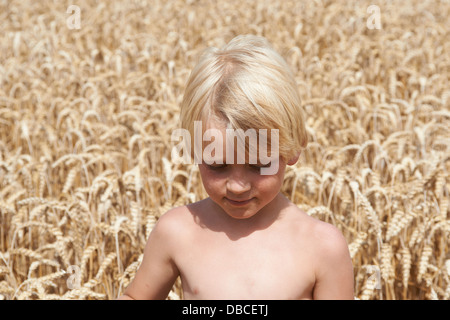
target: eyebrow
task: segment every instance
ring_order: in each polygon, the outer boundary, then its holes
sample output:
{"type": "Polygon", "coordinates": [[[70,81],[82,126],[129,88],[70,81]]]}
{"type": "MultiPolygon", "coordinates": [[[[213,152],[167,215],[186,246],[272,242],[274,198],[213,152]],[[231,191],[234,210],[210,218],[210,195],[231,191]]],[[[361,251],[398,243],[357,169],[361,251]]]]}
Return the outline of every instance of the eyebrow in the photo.
{"type": "MultiPolygon", "coordinates": [[[[214,161],[210,164],[222,164],[226,165],[237,164],[233,162],[232,163],[228,163],[227,164],[226,159],[220,159],[223,161],[219,162],[217,162],[215,161],[219,159],[214,159],[214,161]]],[[[263,163],[259,161],[259,158],[258,161],[256,163],[252,163],[248,161],[247,161],[243,164],[260,165],[268,165],[272,163],[273,161],[274,160],[270,160],[268,163],[264,164],[263,163]]]]}

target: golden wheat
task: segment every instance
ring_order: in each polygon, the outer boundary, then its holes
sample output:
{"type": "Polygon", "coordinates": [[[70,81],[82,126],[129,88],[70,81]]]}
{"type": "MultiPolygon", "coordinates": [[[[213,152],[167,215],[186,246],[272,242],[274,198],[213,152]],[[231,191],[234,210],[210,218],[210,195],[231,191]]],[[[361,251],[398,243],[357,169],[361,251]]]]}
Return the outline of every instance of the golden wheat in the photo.
{"type": "MultiPolygon", "coordinates": [[[[113,299],[119,296],[134,276],[141,261],[146,240],[159,217],[171,207],[194,202],[206,196],[197,167],[171,162],[171,134],[179,125],[179,107],[186,81],[200,51],[209,46],[222,46],[237,34],[250,33],[265,36],[292,66],[303,102],[309,143],[296,165],[287,168],[282,192],[307,213],[337,226],[347,239],[355,273],[356,299],[450,299],[449,210],[450,173],[450,105],[448,43],[450,5],[446,1],[379,2],[382,29],[370,29],[366,26],[368,1],[268,1],[244,2],[235,0],[219,2],[170,0],[140,1],[117,1],[109,5],[90,0],[77,2],[81,10],[81,29],[69,29],[65,4],[55,2],[17,1],[0,3],[0,19],[4,22],[0,40],[0,299],[113,299]],[[79,280],[79,287],[69,286],[72,280],[79,280]]],[[[181,284],[178,278],[167,298],[182,299],[181,284]]]]}

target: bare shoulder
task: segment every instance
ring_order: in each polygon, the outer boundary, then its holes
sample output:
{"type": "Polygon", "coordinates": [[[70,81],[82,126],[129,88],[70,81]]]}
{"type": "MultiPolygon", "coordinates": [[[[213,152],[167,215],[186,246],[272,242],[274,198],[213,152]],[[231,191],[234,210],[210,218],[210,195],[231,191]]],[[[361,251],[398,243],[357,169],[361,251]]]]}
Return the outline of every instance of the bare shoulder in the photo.
{"type": "Polygon", "coordinates": [[[180,236],[182,239],[183,223],[186,209],[182,207],[178,207],[169,210],[160,217],[155,225],[148,238],[144,251],[143,259],[134,279],[127,289],[125,294],[136,299],[165,299],[167,296],[176,278],[179,274],[179,270],[176,262],[176,258],[179,251],[180,236]]]}
{"type": "Polygon", "coordinates": [[[347,244],[345,239],[341,231],[335,226],[331,224],[317,219],[312,217],[309,217],[311,221],[311,236],[316,242],[323,250],[334,250],[338,248],[347,248],[347,244]]]}
{"type": "Polygon", "coordinates": [[[331,224],[310,216],[296,206],[292,209],[295,213],[295,217],[293,221],[293,224],[297,230],[302,231],[297,233],[299,237],[302,237],[302,242],[308,242],[316,254],[319,252],[323,252],[326,257],[331,253],[342,252],[345,254],[348,250],[348,246],[345,238],[342,233],[338,228],[331,224]]]}
{"type": "Polygon", "coordinates": [[[212,215],[204,214],[210,212],[207,198],[199,201],[185,205],[173,208],[162,214],[154,228],[159,232],[166,234],[176,234],[178,239],[183,236],[194,236],[198,230],[199,225],[204,223],[205,218],[212,215]]]}
{"type": "Polygon", "coordinates": [[[189,212],[186,206],[178,206],[170,209],[161,215],[158,219],[150,235],[149,241],[160,241],[167,245],[176,239],[180,239],[181,236],[186,233],[189,227],[189,223],[187,223],[189,218],[189,212]]]}
{"type": "Polygon", "coordinates": [[[179,232],[187,227],[186,223],[189,218],[189,211],[186,205],[182,206],[174,207],[165,212],[159,217],[155,226],[155,229],[160,231],[167,232],[179,232]]]}
{"type": "Polygon", "coordinates": [[[186,205],[175,207],[174,207],[165,212],[160,216],[158,220],[158,224],[177,224],[181,222],[180,220],[181,220],[185,219],[188,212],[188,209],[186,205]]]}
{"type": "Polygon", "coordinates": [[[353,299],[354,295],[353,268],[347,242],[343,234],[336,226],[309,216],[305,213],[303,216],[304,229],[304,234],[306,238],[303,238],[304,242],[308,244],[310,257],[314,269],[315,279],[313,294],[313,299],[353,299]]]}

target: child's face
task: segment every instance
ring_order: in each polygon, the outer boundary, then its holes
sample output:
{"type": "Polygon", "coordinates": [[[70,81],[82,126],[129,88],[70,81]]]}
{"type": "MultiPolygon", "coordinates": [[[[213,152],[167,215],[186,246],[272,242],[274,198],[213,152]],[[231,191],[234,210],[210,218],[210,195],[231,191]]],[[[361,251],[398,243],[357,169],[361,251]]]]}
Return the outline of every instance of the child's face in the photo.
{"type": "MultiPolygon", "coordinates": [[[[203,184],[207,193],[213,201],[217,204],[230,216],[237,219],[244,219],[249,218],[257,213],[274,199],[280,191],[283,182],[285,170],[287,163],[280,157],[278,157],[278,169],[276,173],[271,175],[261,175],[261,164],[250,164],[247,160],[245,164],[237,164],[236,161],[231,164],[227,164],[225,160],[220,164],[213,163],[209,165],[204,161],[199,165],[199,169],[203,184]]],[[[214,126],[223,132],[224,138],[224,155],[226,147],[225,129],[220,126],[214,126]]]]}
{"type": "Polygon", "coordinates": [[[286,165],[281,158],[277,174],[271,175],[261,175],[259,167],[249,164],[235,164],[209,165],[203,162],[199,167],[202,181],[206,191],[212,200],[216,203],[230,216],[237,219],[241,219],[250,218],[272,201],[276,197],[280,190],[283,182],[286,165]]]}

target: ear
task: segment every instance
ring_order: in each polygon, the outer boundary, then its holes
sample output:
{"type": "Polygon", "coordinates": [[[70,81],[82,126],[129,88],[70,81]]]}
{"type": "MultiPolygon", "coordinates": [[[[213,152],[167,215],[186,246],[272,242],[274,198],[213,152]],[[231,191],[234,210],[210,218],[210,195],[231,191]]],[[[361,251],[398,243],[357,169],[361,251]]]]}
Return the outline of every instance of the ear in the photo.
{"type": "Polygon", "coordinates": [[[301,151],[298,151],[287,163],[287,165],[294,165],[298,160],[301,153],[301,151]]]}

